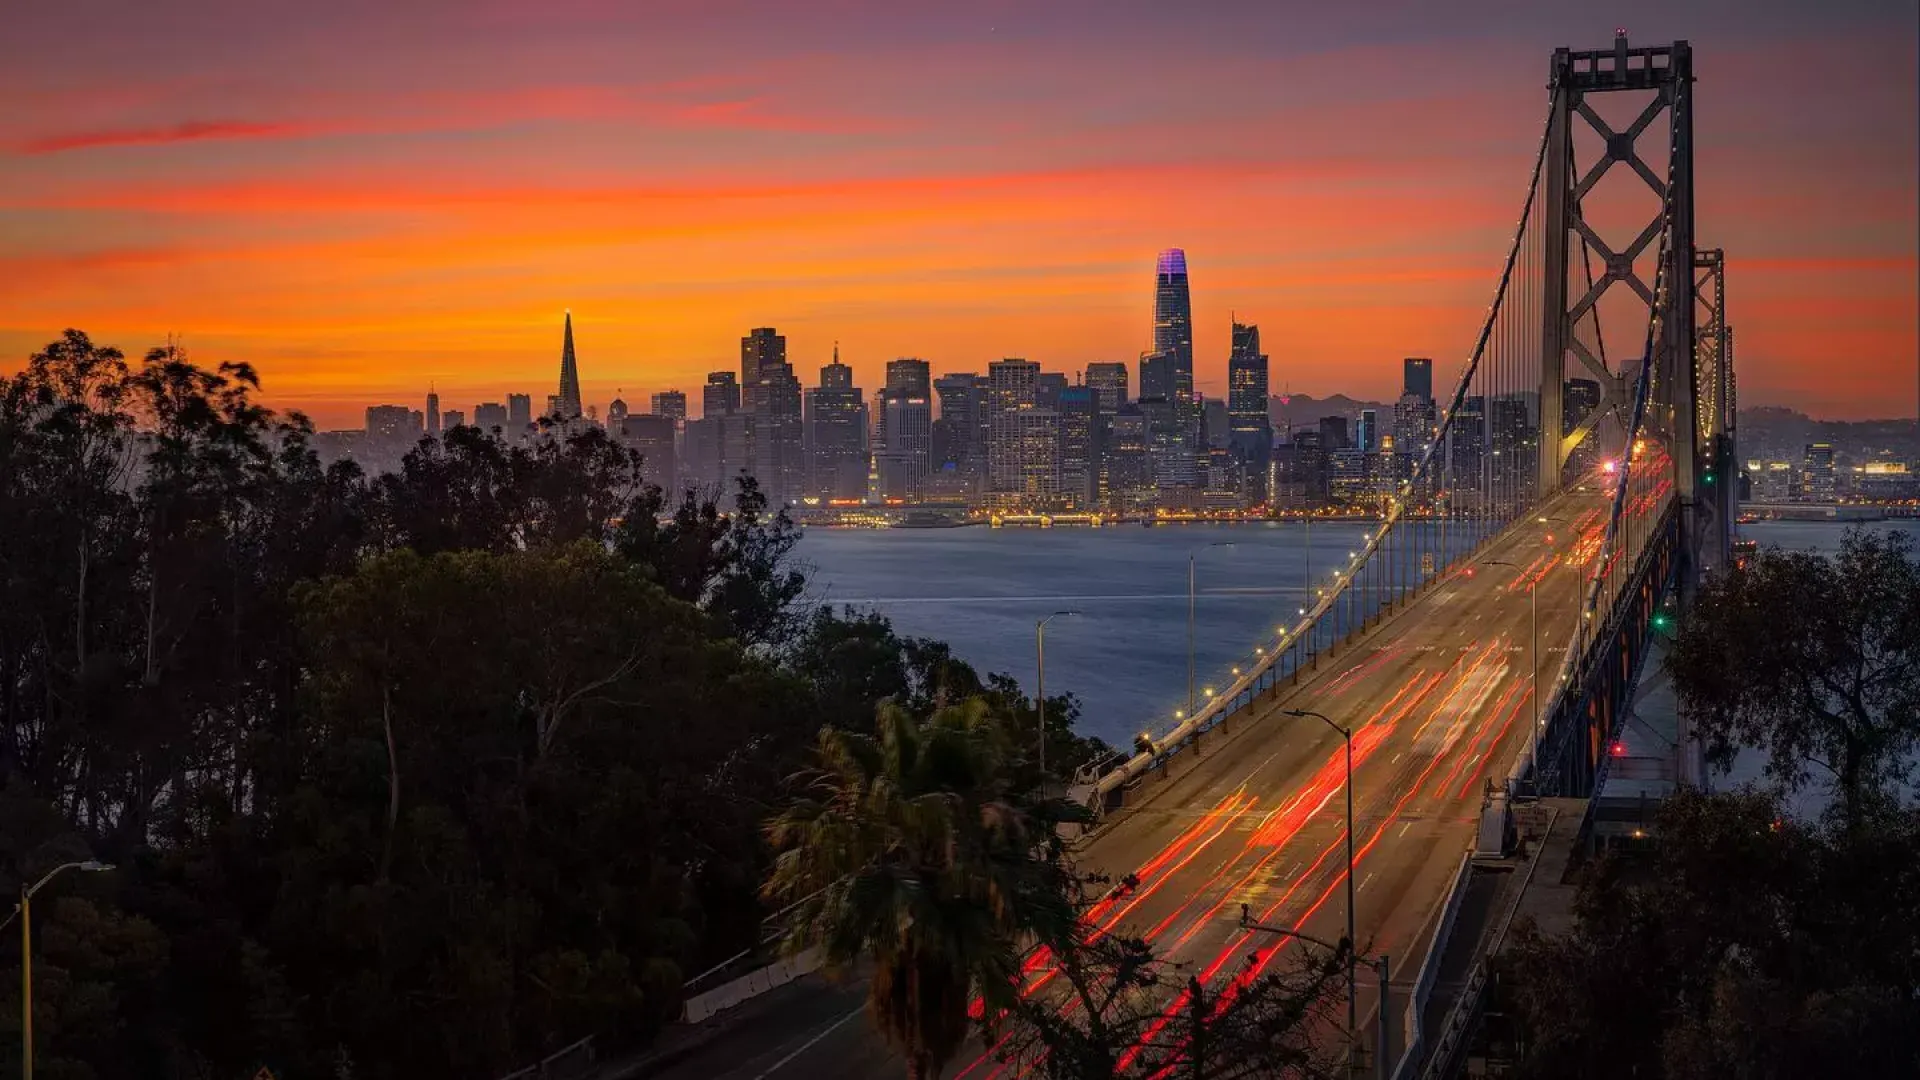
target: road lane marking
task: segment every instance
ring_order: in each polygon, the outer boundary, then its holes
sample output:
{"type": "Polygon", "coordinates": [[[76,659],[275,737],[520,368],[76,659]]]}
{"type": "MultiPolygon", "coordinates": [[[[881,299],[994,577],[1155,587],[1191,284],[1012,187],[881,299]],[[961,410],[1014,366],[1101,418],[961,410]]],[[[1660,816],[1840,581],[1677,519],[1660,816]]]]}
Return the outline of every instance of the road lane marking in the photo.
{"type": "Polygon", "coordinates": [[[753,1080],[764,1080],[787,1065],[866,1010],[864,1003],[841,1018],[790,1053],[756,1076],[753,1080]]]}
{"type": "Polygon", "coordinates": [[[1371,872],[1366,875],[1355,891],[1363,891],[1376,874],[1371,872]]]}

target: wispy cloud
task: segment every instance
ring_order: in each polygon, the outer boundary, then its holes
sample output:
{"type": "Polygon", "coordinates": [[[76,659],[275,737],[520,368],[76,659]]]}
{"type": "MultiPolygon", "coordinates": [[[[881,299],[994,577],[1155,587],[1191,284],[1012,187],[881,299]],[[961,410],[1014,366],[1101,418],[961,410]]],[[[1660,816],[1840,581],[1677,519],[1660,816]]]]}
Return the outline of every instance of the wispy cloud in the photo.
{"type": "Polygon", "coordinates": [[[97,130],[46,135],[22,141],[15,146],[23,154],[46,154],[109,147],[162,145],[221,140],[288,138],[312,134],[316,128],[312,125],[281,122],[255,122],[231,120],[191,120],[167,126],[97,130]]]}
{"type": "Polygon", "coordinates": [[[188,120],[169,125],[96,128],[33,135],[15,142],[12,149],[25,155],[44,155],[113,147],[158,146],[216,141],[301,138],[317,135],[415,134],[439,131],[481,130],[531,122],[608,122],[667,128],[808,134],[870,134],[898,128],[880,118],[827,110],[796,110],[764,94],[719,89],[710,85],[668,84],[648,92],[589,85],[551,85],[467,93],[419,95],[412,100],[388,104],[386,116],[341,114],[330,117],[265,121],[227,120],[188,120]]]}

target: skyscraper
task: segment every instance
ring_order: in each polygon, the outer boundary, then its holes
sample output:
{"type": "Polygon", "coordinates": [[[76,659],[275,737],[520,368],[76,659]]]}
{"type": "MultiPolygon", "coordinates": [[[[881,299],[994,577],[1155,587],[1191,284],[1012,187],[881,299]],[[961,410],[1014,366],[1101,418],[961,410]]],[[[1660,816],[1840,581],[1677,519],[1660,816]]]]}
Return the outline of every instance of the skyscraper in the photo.
{"type": "Polygon", "coordinates": [[[642,479],[671,492],[679,479],[675,450],[675,422],[667,417],[649,414],[627,415],[618,427],[609,426],[617,437],[642,455],[642,479]]]}
{"type": "Polygon", "coordinates": [[[716,371],[708,374],[703,395],[703,416],[715,416],[736,413],[741,409],[741,388],[734,374],[728,371],[716,371]]]}
{"type": "Polygon", "coordinates": [[[1151,400],[1171,402],[1176,394],[1171,357],[1160,351],[1147,351],[1139,355],[1139,400],[1143,402],[1151,400]]]}
{"type": "Polygon", "coordinates": [[[481,430],[491,433],[497,431],[504,433],[508,431],[509,417],[507,407],[497,402],[485,402],[477,405],[474,411],[474,424],[481,430]]]}
{"type": "Polygon", "coordinates": [[[434,426],[444,431],[465,425],[465,413],[460,410],[447,410],[437,418],[434,426]]]}
{"type": "Polygon", "coordinates": [[[1183,405],[1191,404],[1194,390],[1193,369],[1192,320],[1187,265],[1183,249],[1173,248],[1159,253],[1156,268],[1153,350],[1169,358],[1173,383],[1171,397],[1183,405]]]}
{"type": "Polygon", "coordinates": [[[1432,360],[1427,358],[1405,358],[1403,362],[1403,395],[1413,395],[1426,400],[1431,400],[1433,396],[1432,367],[1432,360]]]}
{"type": "Polygon", "coordinates": [[[663,416],[676,421],[684,421],[687,416],[687,399],[685,393],[676,389],[653,393],[651,397],[651,411],[654,415],[663,416]]]}
{"type": "Polygon", "coordinates": [[[1366,409],[1361,411],[1355,430],[1354,448],[1367,453],[1377,450],[1380,435],[1376,410],[1366,409]]]}
{"type": "Polygon", "coordinates": [[[1093,362],[1086,367],[1085,383],[1097,392],[1102,415],[1113,416],[1128,400],[1128,378],[1127,365],[1123,362],[1093,362]]]}
{"type": "Polygon", "coordinates": [[[772,506],[778,506],[802,494],[805,468],[801,419],[801,386],[787,360],[785,338],[772,328],[755,328],[741,340],[741,393],[743,410],[754,419],[751,427],[753,472],[772,506]]]}
{"type": "Polygon", "coordinates": [[[1349,438],[1348,422],[1345,416],[1332,415],[1322,417],[1319,422],[1319,448],[1327,452],[1348,448],[1351,444],[1349,438]]]}
{"type": "Polygon", "coordinates": [[[421,425],[413,419],[416,415],[404,406],[392,405],[368,406],[365,411],[365,429],[370,443],[386,444],[390,448],[404,449],[412,443],[421,430],[421,425]]]}
{"type": "Polygon", "coordinates": [[[918,390],[907,387],[886,390],[884,397],[884,446],[876,456],[876,466],[883,496],[889,500],[918,501],[923,495],[926,480],[930,471],[932,409],[930,397],[918,390]]]}
{"type": "Polygon", "coordinates": [[[836,347],[833,362],[820,369],[820,385],[806,393],[806,439],[810,472],[809,493],[823,500],[857,500],[866,497],[868,476],[867,409],[861,390],[853,384],[852,369],[839,361],[836,347]]]}
{"type": "Polygon", "coordinates": [[[927,361],[916,358],[898,358],[886,364],[886,379],[876,398],[876,407],[873,422],[872,439],[877,453],[884,453],[889,444],[886,427],[888,413],[887,403],[894,395],[898,394],[931,400],[930,379],[930,366],[927,361]]]}
{"type": "Polygon", "coordinates": [[[1264,502],[1272,445],[1272,428],[1269,412],[1269,358],[1260,351],[1259,329],[1256,325],[1233,322],[1229,360],[1227,405],[1231,449],[1241,464],[1247,495],[1252,502],[1264,502]]]}
{"type": "Polygon", "coordinates": [[[1035,398],[1037,407],[1048,410],[1058,411],[1060,396],[1069,386],[1068,379],[1064,373],[1054,372],[1042,372],[1036,381],[1035,398]]]}
{"type": "Polygon", "coordinates": [[[897,390],[927,398],[931,397],[930,370],[929,362],[923,359],[906,357],[889,361],[886,366],[886,389],[890,391],[897,390]]]}
{"type": "Polygon", "coordinates": [[[427,435],[438,437],[442,432],[442,417],[439,405],[439,395],[431,388],[426,399],[425,418],[427,435]]]}
{"type": "MultiPolygon", "coordinates": [[[[1023,359],[1011,358],[990,363],[988,375],[988,486],[991,499],[997,506],[1019,505],[1043,486],[1048,496],[1057,490],[1057,438],[1051,460],[1030,461],[1038,444],[1037,428],[1041,426],[1036,401],[1040,365],[1023,359]],[[1050,483],[1041,479],[1050,467],[1054,479],[1050,483]]],[[[1050,414],[1044,418],[1050,432],[1053,419],[1050,414]]]]}
{"type": "Polygon", "coordinates": [[[1410,471],[1412,464],[1421,457],[1432,440],[1437,421],[1436,407],[1432,399],[1407,390],[1395,405],[1393,417],[1393,438],[1395,454],[1403,460],[1404,471],[1410,471]]]}
{"type": "Polygon", "coordinates": [[[565,314],[564,335],[559,380],[557,416],[569,420],[581,416],[583,412],[582,400],[570,309],[565,314]]]}
{"type": "Polygon", "coordinates": [[[623,398],[616,396],[608,405],[606,416],[606,425],[608,430],[617,434],[621,426],[627,418],[630,410],[623,398]]]}
{"type": "Polygon", "coordinates": [[[1801,493],[1806,501],[1832,501],[1837,493],[1834,448],[1829,442],[1805,444],[1803,456],[1801,493]]]}
{"type": "Polygon", "coordinates": [[[1116,510],[1133,511],[1150,507],[1156,499],[1150,448],[1150,431],[1148,419],[1139,405],[1126,403],[1113,417],[1103,449],[1102,464],[1106,479],[1106,502],[1116,510]]]}
{"type": "Polygon", "coordinates": [[[1069,386],[1059,392],[1056,408],[1058,418],[1060,455],[1059,491],[1069,509],[1091,509],[1098,505],[1101,449],[1102,421],[1098,392],[1091,386],[1069,386]]]}
{"type": "Polygon", "coordinates": [[[531,406],[531,395],[509,393],[507,402],[508,424],[508,434],[516,438],[522,436],[533,421],[531,406]]]}
{"type": "Polygon", "coordinates": [[[949,373],[934,382],[939,408],[936,454],[933,464],[936,469],[951,468],[952,476],[941,478],[949,490],[970,500],[978,495],[988,469],[987,451],[989,427],[988,379],[975,373],[949,373]]]}

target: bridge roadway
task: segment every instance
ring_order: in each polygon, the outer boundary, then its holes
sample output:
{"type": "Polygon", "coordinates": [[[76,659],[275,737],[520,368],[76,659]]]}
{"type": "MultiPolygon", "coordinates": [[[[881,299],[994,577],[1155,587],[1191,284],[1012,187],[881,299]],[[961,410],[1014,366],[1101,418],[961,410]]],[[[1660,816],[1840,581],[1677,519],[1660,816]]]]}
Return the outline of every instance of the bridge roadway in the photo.
{"type": "MultiPolygon", "coordinates": [[[[1148,774],[1138,798],[1084,843],[1082,865],[1112,875],[1137,874],[1140,885],[1093,910],[1092,919],[1148,936],[1165,957],[1203,973],[1236,970],[1256,949],[1264,964],[1286,965],[1296,944],[1238,928],[1242,901],[1260,920],[1333,941],[1345,928],[1343,755],[1340,736],[1315,719],[1284,716],[1284,708],[1314,709],[1353,729],[1358,935],[1366,953],[1393,957],[1391,1028],[1396,1056],[1406,992],[1432,929],[1429,925],[1475,835],[1484,781],[1500,779],[1525,744],[1533,715],[1527,666],[1532,627],[1527,583],[1536,582],[1541,620],[1540,678],[1554,677],[1584,576],[1580,571],[1597,553],[1606,501],[1591,489],[1567,492],[1524,521],[1481,550],[1470,573],[1459,568],[1354,645],[1311,667],[1300,683],[1204,738],[1199,756],[1177,761],[1166,780],[1148,774]]],[[[904,1068],[873,1033],[861,1011],[861,991],[803,980],[720,1019],[726,1030],[658,1076],[744,1080],[898,1078],[904,1068]]],[[[975,1045],[945,1072],[950,1079],[997,1080],[1013,1075],[975,1045]]],[[[1378,1008],[1372,972],[1361,969],[1362,1031],[1372,1032],[1378,1008]]]]}

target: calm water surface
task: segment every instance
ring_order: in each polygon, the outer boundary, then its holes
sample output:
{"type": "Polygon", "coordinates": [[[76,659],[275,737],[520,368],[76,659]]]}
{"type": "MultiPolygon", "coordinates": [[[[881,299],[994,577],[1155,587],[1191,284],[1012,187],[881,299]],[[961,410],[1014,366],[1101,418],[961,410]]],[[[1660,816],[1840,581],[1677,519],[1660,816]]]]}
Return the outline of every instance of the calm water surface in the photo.
{"type": "Polygon", "coordinates": [[[904,634],[944,640],[981,672],[1007,672],[1031,692],[1035,677],[1035,621],[1059,610],[1076,610],[1081,615],[1054,619],[1046,629],[1047,691],[1074,693],[1083,703],[1082,731],[1122,743],[1144,728],[1163,730],[1186,705],[1188,555],[1196,551],[1196,693],[1229,680],[1231,667],[1251,661],[1254,647],[1270,643],[1279,624],[1297,619],[1308,572],[1324,579],[1358,547],[1368,524],[1318,522],[1311,527],[1311,563],[1302,524],[1259,523],[1112,528],[808,530],[796,553],[810,567],[815,601],[880,611],[904,634]]]}
{"type": "MultiPolygon", "coordinates": [[[[904,634],[944,640],[982,673],[1007,672],[1031,691],[1035,676],[1035,621],[1057,610],[1077,610],[1080,616],[1054,619],[1047,627],[1047,690],[1074,693],[1083,703],[1082,731],[1122,744],[1141,729],[1164,730],[1187,701],[1187,570],[1189,553],[1196,553],[1196,692],[1229,682],[1231,668],[1251,661],[1254,647],[1270,643],[1279,625],[1298,617],[1308,572],[1322,581],[1359,546],[1368,524],[1319,522],[1311,527],[1311,553],[1302,524],[1259,523],[1112,528],[807,530],[796,554],[810,567],[814,601],[880,611],[904,634]]],[[[1845,525],[1771,522],[1744,526],[1740,533],[1766,546],[1831,552],[1838,549],[1845,525]]],[[[1920,521],[1869,523],[1868,528],[1907,531],[1920,543],[1920,521]]]]}

